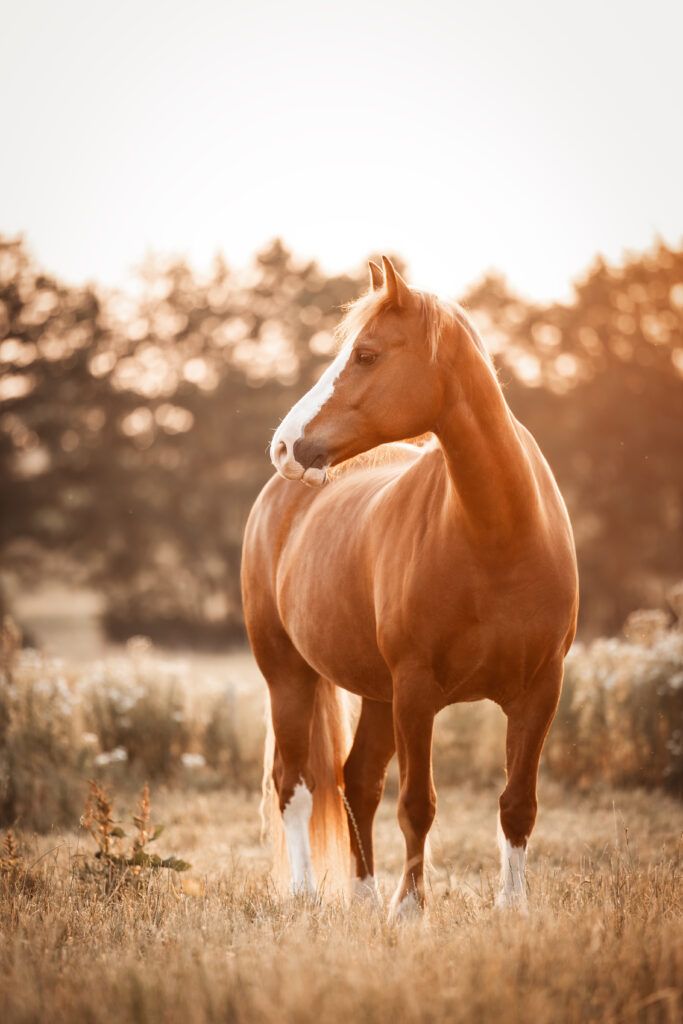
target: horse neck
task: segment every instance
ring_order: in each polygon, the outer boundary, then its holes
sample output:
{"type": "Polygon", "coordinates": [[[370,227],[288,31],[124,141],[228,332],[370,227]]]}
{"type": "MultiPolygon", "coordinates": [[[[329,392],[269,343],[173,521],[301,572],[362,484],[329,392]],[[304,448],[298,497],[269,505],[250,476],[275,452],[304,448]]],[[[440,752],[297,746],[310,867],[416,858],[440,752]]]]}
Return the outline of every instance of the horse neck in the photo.
{"type": "Polygon", "coordinates": [[[467,329],[459,323],[444,331],[436,358],[442,369],[445,399],[435,430],[443,449],[449,476],[471,533],[489,548],[500,548],[533,523],[538,510],[538,491],[528,452],[522,442],[518,425],[506,402],[491,364],[467,329]]]}

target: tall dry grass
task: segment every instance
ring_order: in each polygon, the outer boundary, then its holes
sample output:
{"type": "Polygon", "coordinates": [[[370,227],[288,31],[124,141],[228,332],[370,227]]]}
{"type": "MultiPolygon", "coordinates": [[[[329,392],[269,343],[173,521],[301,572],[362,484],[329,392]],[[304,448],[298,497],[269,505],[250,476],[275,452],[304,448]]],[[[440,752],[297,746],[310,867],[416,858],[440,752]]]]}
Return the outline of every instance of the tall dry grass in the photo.
{"type": "Polygon", "coordinates": [[[640,612],[630,616],[625,626],[625,638],[599,639],[587,646],[576,644],[567,658],[563,695],[544,756],[547,769],[556,777],[584,788],[599,786],[642,786],[650,789],[659,787],[683,796],[683,628],[670,628],[666,613],[640,612]]]}
{"type": "MultiPolygon", "coordinates": [[[[270,871],[270,852],[260,846],[257,785],[263,740],[263,695],[258,687],[220,679],[196,665],[166,659],[144,642],[132,643],[125,655],[79,669],[22,649],[10,625],[4,630],[0,687],[0,803],[11,833],[0,834],[0,1016],[4,1024],[129,1024],[208,1024],[229,1021],[457,1021],[549,1024],[594,1021],[676,1023],[682,1016],[681,804],[666,794],[680,772],[681,634],[661,620],[627,637],[575,648],[568,660],[566,688],[542,767],[539,817],[529,852],[530,916],[496,913],[493,903],[499,877],[495,825],[503,758],[504,716],[489,704],[449,708],[437,725],[435,752],[439,796],[426,915],[421,923],[391,928],[384,914],[336,896],[321,904],[279,898],[270,871]],[[134,845],[96,860],[100,831],[91,801],[90,832],[76,829],[92,774],[123,794],[98,809],[107,836],[126,822],[140,778],[152,778],[153,817],[144,794],[122,841],[134,845]],[[177,864],[179,856],[194,865],[188,873],[151,869],[177,864]],[[155,852],[136,857],[141,833],[155,852]],[[167,824],[162,835],[150,821],[167,824]]],[[[401,869],[403,847],[391,791],[378,812],[376,852],[380,887],[387,899],[401,869]]]]}
{"type": "MultiPolygon", "coordinates": [[[[210,672],[200,662],[163,656],[141,637],[129,643],[124,654],[77,667],[20,647],[18,634],[8,621],[4,627],[0,680],[0,824],[18,820],[37,829],[77,821],[89,776],[137,786],[146,779],[201,788],[224,784],[255,789],[259,783],[265,734],[264,719],[265,685],[215,661],[210,672]]],[[[543,754],[542,774],[582,789],[618,786],[662,788],[680,796],[683,791],[683,631],[662,612],[641,612],[629,618],[625,636],[575,645],[567,658],[563,696],[543,754]]],[[[438,785],[466,781],[492,788],[504,786],[504,715],[493,704],[484,702],[450,707],[437,717],[434,747],[435,774],[438,785]]]]}
{"type": "MultiPolygon", "coordinates": [[[[580,789],[631,786],[662,789],[683,796],[683,629],[663,611],[634,612],[625,625],[623,637],[598,639],[589,644],[576,643],[567,656],[561,701],[543,752],[541,772],[580,789]]],[[[454,782],[469,779],[483,785],[504,784],[504,753],[505,717],[500,710],[486,701],[473,705],[453,705],[438,717],[435,732],[435,773],[437,781],[454,782]]]]}
{"type": "Polygon", "coordinates": [[[20,646],[20,636],[8,620],[3,629],[3,654],[0,663],[0,824],[18,821],[40,830],[77,821],[90,776],[136,786],[146,779],[162,779],[164,783],[213,785],[227,781],[239,788],[259,786],[265,732],[263,691],[238,678],[221,678],[184,659],[163,657],[142,637],[129,642],[124,655],[108,657],[86,666],[75,666],[20,646]]]}
{"type": "MultiPolygon", "coordinates": [[[[194,808],[180,794],[167,796],[160,813],[169,825],[159,844],[183,843],[197,869],[190,877],[152,874],[144,886],[108,888],[102,875],[83,871],[87,841],[66,832],[41,841],[18,835],[22,865],[0,873],[0,1003],[4,1024],[89,1021],[93,1024],[215,1024],[226,1021],[457,1021],[547,1024],[599,1021],[678,1022],[682,1009],[681,891],[672,801],[656,793],[643,802],[637,795],[613,794],[611,800],[567,799],[558,788],[544,794],[530,872],[530,916],[496,912],[492,903],[496,884],[494,828],[495,800],[467,787],[442,793],[428,912],[423,922],[390,928],[384,914],[342,899],[323,904],[279,899],[256,846],[256,798],[211,792],[197,797],[194,808]]],[[[380,812],[377,861],[395,873],[401,854],[391,800],[380,812]]],[[[392,883],[384,870],[379,880],[386,896],[392,883]]]]}

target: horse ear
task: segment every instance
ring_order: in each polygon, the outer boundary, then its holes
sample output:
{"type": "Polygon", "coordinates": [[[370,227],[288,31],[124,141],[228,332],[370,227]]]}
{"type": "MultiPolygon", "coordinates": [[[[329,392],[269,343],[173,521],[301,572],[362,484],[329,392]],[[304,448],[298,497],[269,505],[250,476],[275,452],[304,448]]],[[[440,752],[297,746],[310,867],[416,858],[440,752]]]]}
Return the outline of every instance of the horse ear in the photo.
{"type": "Polygon", "coordinates": [[[383,273],[379,266],[370,259],[369,264],[371,291],[380,291],[384,284],[384,278],[383,273]]]}
{"type": "Polygon", "coordinates": [[[395,269],[392,263],[386,256],[382,256],[382,261],[384,270],[385,282],[389,299],[398,306],[407,305],[410,299],[410,290],[407,284],[395,269]]]}

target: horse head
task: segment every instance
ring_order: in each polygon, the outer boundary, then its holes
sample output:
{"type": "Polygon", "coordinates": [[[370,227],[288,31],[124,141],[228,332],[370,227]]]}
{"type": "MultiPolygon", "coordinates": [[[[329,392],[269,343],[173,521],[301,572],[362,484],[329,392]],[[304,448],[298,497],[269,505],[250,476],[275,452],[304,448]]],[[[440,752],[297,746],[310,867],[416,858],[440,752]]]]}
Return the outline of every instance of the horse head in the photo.
{"type": "Polygon", "coordinates": [[[270,448],[271,462],[282,476],[316,486],[324,484],[329,467],[384,443],[417,436],[431,429],[442,403],[443,389],[434,356],[434,330],[427,315],[428,305],[423,294],[409,287],[386,256],[382,258],[383,269],[370,262],[370,291],[350,308],[340,326],[341,347],[336,357],[317,382],[292,408],[275,432],[270,448]]]}

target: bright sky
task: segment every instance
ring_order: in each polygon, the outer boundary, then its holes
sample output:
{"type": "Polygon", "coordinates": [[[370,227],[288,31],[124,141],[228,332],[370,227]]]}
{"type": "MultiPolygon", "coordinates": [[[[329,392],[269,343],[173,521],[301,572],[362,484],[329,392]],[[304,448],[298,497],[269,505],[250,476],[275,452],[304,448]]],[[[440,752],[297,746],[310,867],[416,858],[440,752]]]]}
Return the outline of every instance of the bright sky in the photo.
{"type": "Polygon", "coordinates": [[[455,295],[490,267],[500,268],[518,290],[537,299],[565,297],[570,280],[586,268],[597,250],[618,261],[625,249],[647,248],[657,232],[674,245],[683,239],[683,61],[683,6],[679,0],[574,0],[570,4],[547,0],[422,0],[417,4],[394,0],[115,0],[21,0],[5,7],[0,35],[0,233],[24,233],[42,265],[71,281],[95,280],[118,285],[148,251],[183,253],[201,269],[221,249],[231,265],[242,266],[256,249],[278,234],[299,255],[317,258],[329,271],[354,268],[372,251],[397,251],[407,259],[412,282],[455,295]]]}

